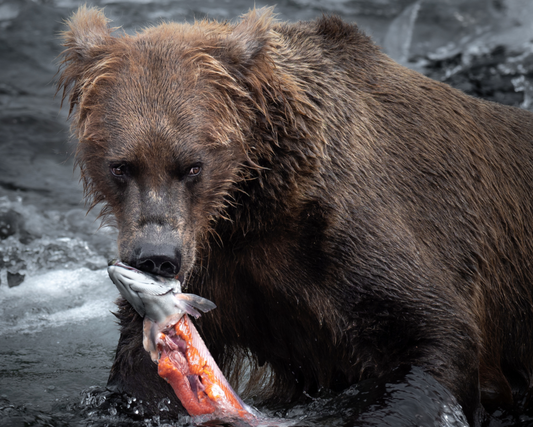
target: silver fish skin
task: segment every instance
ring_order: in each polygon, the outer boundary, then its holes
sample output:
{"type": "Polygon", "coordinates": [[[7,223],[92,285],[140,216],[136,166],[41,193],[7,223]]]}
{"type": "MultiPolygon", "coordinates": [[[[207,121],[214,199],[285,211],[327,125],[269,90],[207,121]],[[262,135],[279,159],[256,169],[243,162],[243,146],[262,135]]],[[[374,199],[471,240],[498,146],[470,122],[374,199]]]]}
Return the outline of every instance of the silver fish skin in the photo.
{"type": "Polygon", "coordinates": [[[177,280],[156,276],[141,271],[119,261],[111,261],[108,267],[108,273],[111,279],[123,297],[130,303],[140,316],[144,317],[143,330],[144,328],[143,345],[145,350],[149,352],[153,360],[157,361],[159,357],[156,348],[157,335],[165,329],[177,323],[185,313],[197,318],[202,314],[198,311],[207,312],[217,307],[213,302],[194,294],[181,293],[181,283],[177,280]]]}

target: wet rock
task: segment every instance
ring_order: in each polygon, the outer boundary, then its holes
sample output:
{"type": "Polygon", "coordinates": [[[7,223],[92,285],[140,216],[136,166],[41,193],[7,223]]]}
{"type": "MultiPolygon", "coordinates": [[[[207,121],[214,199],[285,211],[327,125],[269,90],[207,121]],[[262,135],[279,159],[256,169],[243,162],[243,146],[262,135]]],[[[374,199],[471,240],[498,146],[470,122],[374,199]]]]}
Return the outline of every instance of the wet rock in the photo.
{"type": "Polygon", "coordinates": [[[516,92],[524,92],[524,97],[523,101],[520,106],[525,109],[533,111],[533,79],[528,79],[523,75],[512,79],[511,82],[513,83],[516,92]]]}
{"type": "Polygon", "coordinates": [[[17,237],[20,242],[24,244],[30,243],[34,238],[26,229],[24,217],[18,212],[12,209],[10,209],[5,212],[0,212],[0,240],[4,240],[11,236],[17,237]]]}
{"type": "Polygon", "coordinates": [[[11,246],[0,248],[0,286],[14,287],[19,285],[25,279],[25,275],[22,271],[26,272],[27,265],[24,259],[22,259],[19,252],[11,246]]]}
{"type": "Polygon", "coordinates": [[[22,216],[13,210],[7,210],[9,211],[0,214],[0,239],[3,240],[17,233],[20,228],[22,221],[22,216]]]}
{"type": "Polygon", "coordinates": [[[467,59],[464,53],[450,51],[450,55],[428,55],[425,67],[425,74],[461,90],[470,95],[511,106],[519,107],[531,110],[533,106],[531,101],[533,94],[533,46],[523,46],[523,51],[512,51],[502,46],[498,46],[488,51],[480,51],[477,56],[470,54],[467,59]]]}
{"type": "Polygon", "coordinates": [[[7,283],[10,288],[15,287],[21,284],[24,280],[25,276],[24,274],[16,273],[12,273],[8,271],[7,272],[7,283]]]}

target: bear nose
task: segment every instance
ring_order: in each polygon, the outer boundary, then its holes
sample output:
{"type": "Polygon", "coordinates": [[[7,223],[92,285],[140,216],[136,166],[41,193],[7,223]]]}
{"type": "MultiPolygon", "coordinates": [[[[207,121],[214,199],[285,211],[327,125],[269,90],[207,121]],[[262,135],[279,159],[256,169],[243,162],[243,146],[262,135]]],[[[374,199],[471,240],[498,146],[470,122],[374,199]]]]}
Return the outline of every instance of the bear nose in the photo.
{"type": "Polygon", "coordinates": [[[129,264],[140,270],[156,275],[167,277],[174,277],[178,275],[181,265],[181,254],[173,246],[167,245],[162,245],[146,244],[134,251],[129,264]]]}

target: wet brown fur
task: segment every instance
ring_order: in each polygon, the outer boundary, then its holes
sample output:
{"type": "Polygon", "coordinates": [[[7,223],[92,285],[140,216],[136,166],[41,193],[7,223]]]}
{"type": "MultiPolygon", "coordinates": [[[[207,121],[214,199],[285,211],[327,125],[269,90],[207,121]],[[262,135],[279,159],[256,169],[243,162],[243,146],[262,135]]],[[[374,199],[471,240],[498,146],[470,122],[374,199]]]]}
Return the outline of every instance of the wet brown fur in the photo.
{"type": "MultiPolygon", "coordinates": [[[[201,318],[200,330],[215,358],[237,380],[241,362],[254,367],[249,389],[258,384],[283,401],[321,386],[339,389],[366,377],[382,375],[402,363],[424,367],[455,394],[472,423],[479,418],[480,388],[484,404],[504,405],[531,387],[532,372],[533,276],[533,114],[476,99],[394,63],[354,26],[330,16],[311,22],[290,24],[274,22],[271,9],[253,10],[235,25],[204,20],[193,24],[162,24],[132,36],[114,37],[102,12],[82,7],[68,23],[59,86],[69,101],[74,133],[79,141],[77,157],[88,198],[118,220],[120,256],[127,261],[132,245],[154,232],[161,240],[179,240],[188,290],[214,301],[219,308],[201,318]],[[118,187],[108,171],[112,161],[135,163],[135,173],[128,183],[118,187]],[[191,184],[180,173],[201,156],[203,174],[191,184]]],[[[167,394],[140,344],[140,320],[124,302],[120,311],[122,335],[110,381],[131,392],[153,396],[167,394]]]]}

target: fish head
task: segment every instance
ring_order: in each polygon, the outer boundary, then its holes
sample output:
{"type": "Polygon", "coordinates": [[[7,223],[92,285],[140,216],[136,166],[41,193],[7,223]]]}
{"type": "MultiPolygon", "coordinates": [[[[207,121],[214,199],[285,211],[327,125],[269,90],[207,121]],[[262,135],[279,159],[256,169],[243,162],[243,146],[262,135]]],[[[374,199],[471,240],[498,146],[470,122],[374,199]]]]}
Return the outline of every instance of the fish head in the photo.
{"type": "Polygon", "coordinates": [[[164,328],[169,323],[175,323],[184,314],[189,314],[195,317],[200,317],[200,311],[206,312],[216,307],[212,302],[193,294],[182,294],[181,285],[178,280],[156,276],[139,270],[120,261],[110,261],[108,268],[109,276],[123,297],[130,302],[139,315],[147,318],[154,322],[160,327],[164,328]]]}
{"type": "Polygon", "coordinates": [[[130,302],[140,316],[145,317],[145,316],[158,323],[163,323],[167,317],[177,314],[180,315],[184,312],[176,306],[176,295],[181,294],[181,286],[179,281],[153,275],[139,270],[120,261],[112,261],[108,267],[108,273],[111,279],[119,291],[123,298],[130,302]]]}

